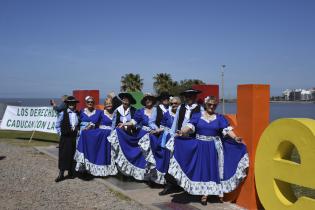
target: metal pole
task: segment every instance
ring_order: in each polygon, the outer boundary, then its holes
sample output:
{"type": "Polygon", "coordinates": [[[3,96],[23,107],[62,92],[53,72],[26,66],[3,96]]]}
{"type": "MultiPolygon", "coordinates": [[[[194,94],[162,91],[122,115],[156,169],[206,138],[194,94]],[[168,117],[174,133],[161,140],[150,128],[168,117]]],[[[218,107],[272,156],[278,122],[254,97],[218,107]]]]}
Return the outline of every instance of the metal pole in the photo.
{"type": "Polygon", "coordinates": [[[28,143],[30,143],[31,142],[33,137],[35,133],[35,131],[34,129],[28,143]]]}
{"type": "Polygon", "coordinates": [[[221,89],[222,95],[222,113],[225,114],[225,106],[224,91],[224,67],[225,69],[226,65],[221,65],[221,69],[222,83],[221,89]]]}

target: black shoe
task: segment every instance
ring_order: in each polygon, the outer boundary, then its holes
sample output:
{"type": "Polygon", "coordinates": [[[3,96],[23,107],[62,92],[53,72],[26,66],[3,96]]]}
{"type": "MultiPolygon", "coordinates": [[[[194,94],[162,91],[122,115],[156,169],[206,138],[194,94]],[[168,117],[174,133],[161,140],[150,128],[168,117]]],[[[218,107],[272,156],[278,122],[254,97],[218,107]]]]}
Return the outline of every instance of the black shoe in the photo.
{"type": "Polygon", "coordinates": [[[162,190],[164,191],[159,192],[159,194],[160,196],[170,194],[171,192],[172,186],[170,185],[166,185],[164,189],[162,190]]]}
{"type": "Polygon", "coordinates": [[[201,204],[205,206],[207,205],[207,197],[204,198],[202,195],[201,200],[201,204]]]}
{"type": "Polygon", "coordinates": [[[66,178],[62,175],[58,175],[58,176],[55,180],[55,182],[59,182],[64,180],[66,178]]]}
{"type": "Polygon", "coordinates": [[[205,206],[207,205],[207,201],[201,201],[201,204],[205,206]]]}
{"type": "Polygon", "coordinates": [[[73,174],[69,174],[64,178],[69,179],[75,179],[75,176],[73,174]]]}

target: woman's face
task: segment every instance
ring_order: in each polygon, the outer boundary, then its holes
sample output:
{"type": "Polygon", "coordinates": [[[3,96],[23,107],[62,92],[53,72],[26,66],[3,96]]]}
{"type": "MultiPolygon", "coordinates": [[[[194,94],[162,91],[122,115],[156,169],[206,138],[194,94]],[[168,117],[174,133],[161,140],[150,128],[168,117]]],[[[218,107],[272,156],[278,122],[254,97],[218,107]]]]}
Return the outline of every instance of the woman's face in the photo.
{"type": "Polygon", "coordinates": [[[94,104],[95,104],[94,100],[90,99],[89,98],[86,102],[86,106],[89,110],[90,109],[94,108],[94,104]]]}
{"type": "Polygon", "coordinates": [[[105,106],[105,110],[110,111],[111,111],[111,110],[113,106],[112,105],[112,101],[108,100],[110,101],[106,101],[104,105],[105,106]]]}
{"type": "Polygon", "coordinates": [[[188,94],[184,96],[186,104],[191,105],[196,102],[197,96],[196,94],[188,94]]]}
{"type": "Polygon", "coordinates": [[[129,107],[130,103],[129,99],[125,97],[125,98],[122,99],[122,103],[125,108],[128,107],[129,107]]]}
{"type": "Polygon", "coordinates": [[[68,104],[68,108],[73,111],[73,109],[74,111],[76,107],[76,103],[74,102],[69,102],[68,104]]]}
{"type": "Polygon", "coordinates": [[[149,99],[148,98],[145,102],[145,107],[147,108],[151,108],[153,105],[153,101],[149,99]]]}
{"type": "Polygon", "coordinates": [[[175,112],[180,104],[179,105],[179,101],[175,99],[176,100],[172,100],[170,104],[171,107],[173,112],[175,112]]]}
{"type": "Polygon", "coordinates": [[[169,104],[169,99],[164,99],[160,102],[165,106],[168,106],[169,104]]]}
{"type": "Polygon", "coordinates": [[[213,114],[215,112],[217,105],[218,104],[213,101],[210,101],[206,103],[205,106],[206,111],[210,114],[213,114]]]}

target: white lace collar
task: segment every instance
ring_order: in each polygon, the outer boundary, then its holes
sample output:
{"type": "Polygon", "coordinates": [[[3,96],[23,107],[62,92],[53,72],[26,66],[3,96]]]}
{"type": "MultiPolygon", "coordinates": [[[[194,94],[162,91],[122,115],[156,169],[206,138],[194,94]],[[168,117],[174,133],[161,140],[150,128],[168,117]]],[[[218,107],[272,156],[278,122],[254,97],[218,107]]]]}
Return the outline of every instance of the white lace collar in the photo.
{"type": "Polygon", "coordinates": [[[89,108],[84,108],[84,113],[89,117],[95,114],[96,113],[96,109],[95,109],[91,112],[87,109],[89,108]]]}
{"type": "Polygon", "coordinates": [[[153,110],[154,112],[153,108],[152,106],[151,110],[152,110],[150,115],[145,111],[149,109],[145,108],[144,109],[144,115],[148,117],[149,119],[153,114],[153,110]]]}
{"type": "Polygon", "coordinates": [[[192,110],[196,108],[197,106],[197,104],[195,103],[190,106],[187,104],[185,106],[186,110],[192,110]]]}
{"type": "Polygon", "coordinates": [[[128,115],[130,111],[130,107],[129,106],[127,110],[126,111],[123,107],[123,105],[120,105],[117,109],[117,110],[120,114],[123,118],[124,117],[128,115]]]}
{"type": "Polygon", "coordinates": [[[204,110],[201,114],[201,119],[208,123],[209,123],[217,119],[217,115],[215,113],[213,114],[208,118],[204,117],[206,116],[206,112],[204,110]]]}
{"type": "Polygon", "coordinates": [[[185,115],[185,119],[190,119],[191,113],[191,111],[197,107],[197,104],[193,104],[190,106],[186,104],[185,106],[186,110],[185,115]]]}
{"type": "Polygon", "coordinates": [[[163,113],[163,114],[167,112],[167,110],[163,104],[159,104],[159,106],[161,109],[163,113]]]}
{"type": "Polygon", "coordinates": [[[174,114],[172,111],[172,109],[171,105],[168,109],[168,111],[170,115],[170,116],[175,117],[176,115],[176,110],[174,114]]]}
{"type": "Polygon", "coordinates": [[[113,115],[111,116],[107,114],[105,110],[104,111],[104,115],[107,116],[111,121],[113,119],[113,115]]]}

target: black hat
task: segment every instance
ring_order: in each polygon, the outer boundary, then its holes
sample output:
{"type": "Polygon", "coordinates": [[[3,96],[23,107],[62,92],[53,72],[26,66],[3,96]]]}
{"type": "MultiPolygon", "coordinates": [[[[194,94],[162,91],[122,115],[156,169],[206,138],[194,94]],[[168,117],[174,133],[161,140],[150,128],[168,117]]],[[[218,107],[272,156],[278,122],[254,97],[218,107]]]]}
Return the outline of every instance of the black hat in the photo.
{"type": "Polygon", "coordinates": [[[74,103],[79,103],[79,101],[73,96],[68,96],[64,102],[67,103],[76,102],[74,103]]]}
{"type": "Polygon", "coordinates": [[[157,97],[154,96],[150,94],[147,94],[142,98],[141,103],[144,107],[145,105],[146,100],[151,100],[153,103],[154,105],[156,103],[157,97]]]}
{"type": "Polygon", "coordinates": [[[203,91],[192,89],[193,88],[189,89],[188,89],[180,93],[180,95],[184,96],[187,95],[196,95],[202,92],[203,91]]]}
{"type": "Polygon", "coordinates": [[[163,91],[165,92],[161,92],[161,93],[157,98],[157,100],[161,101],[167,99],[169,99],[169,97],[173,96],[168,93],[169,92],[163,91]]]}
{"type": "Polygon", "coordinates": [[[128,98],[131,105],[132,104],[136,104],[136,100],[134,98],[131,94],[126,92],[121,92],[123,93],[119,93],[118,95],[121,100],[124,98],[128,98]]]}

